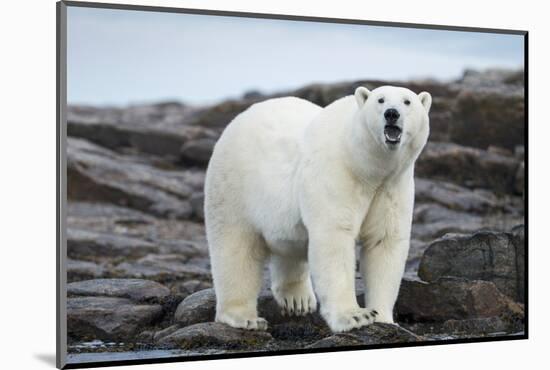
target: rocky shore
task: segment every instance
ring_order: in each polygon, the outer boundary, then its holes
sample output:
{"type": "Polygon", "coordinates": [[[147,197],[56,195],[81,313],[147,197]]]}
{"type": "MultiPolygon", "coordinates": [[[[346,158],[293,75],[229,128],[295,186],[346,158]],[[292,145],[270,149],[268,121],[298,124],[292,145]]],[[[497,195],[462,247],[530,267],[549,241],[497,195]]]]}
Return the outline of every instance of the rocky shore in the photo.
{"type": "MultiPolygon", "coordinates": [[[[67,222],[68,266],[68,329],[70,353],[111,352],[170,349],[195,355],[241,351],[262,351],[409,342],[521,334],[524,330],[525,276],[524,198],[524,106],[523,71],[490,70],[485,72],[467,71],[460,80],[446,84],[433,81],[398,82],[388,81],[363,81],[326,85],[313,85],[277,94],[298,96],[324,106],[362,85],[372,88],[386,84],[407,86],[417,92],[430,91],[433,97],[430,140],[416,165],[416,200],[410,253],[395,312],[397,325],[376,324],[344,334],[331,334],[318,314],[297,318],[282,317],[266,285],[259,299],[259,313],[269,321],[268,332],[242,331],[214,322],[215,297],[212,288],[202,209],[205,168],[217,138],[232,118],[252,104],[270,97],[256,92],[211,106],[191,106],[177,102],[130,106],[122,108],[69,106],[67,152],[68,196],[67,222]]],[[[357,296],[363,295],[363,285],[357,279],[357,296]]]]}

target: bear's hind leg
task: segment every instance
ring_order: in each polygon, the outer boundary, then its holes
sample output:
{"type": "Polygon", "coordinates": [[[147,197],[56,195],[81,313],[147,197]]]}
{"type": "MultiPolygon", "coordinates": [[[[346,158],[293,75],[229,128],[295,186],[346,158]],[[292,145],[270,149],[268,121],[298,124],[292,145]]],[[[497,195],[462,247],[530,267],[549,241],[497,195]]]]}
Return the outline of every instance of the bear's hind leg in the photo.
{"type": "Polygon", "coordinates": [[[282,314],[301,316],[315,312],[317,308],[317,301],[313,289],[308,266],[307,260],[295,256],[287,257],[276,255],[272,255],[270,260],[271,284],[271,289],[276,301],[282,310],[282,314]]]}
{"type": "Polygon", "coordinates": [[[264,239],[254,232],[238,226],[230,228],[226,226],[214,236],[209,233],[210,254],[215,293],[216,293],[216,321],[228,324],[233,327],[254,330],[266,330],[267,322],[264,318],[258,317],[257,308],[257,298],[261,288],[263,267],[266,259],[266,251],[264,239]]]}

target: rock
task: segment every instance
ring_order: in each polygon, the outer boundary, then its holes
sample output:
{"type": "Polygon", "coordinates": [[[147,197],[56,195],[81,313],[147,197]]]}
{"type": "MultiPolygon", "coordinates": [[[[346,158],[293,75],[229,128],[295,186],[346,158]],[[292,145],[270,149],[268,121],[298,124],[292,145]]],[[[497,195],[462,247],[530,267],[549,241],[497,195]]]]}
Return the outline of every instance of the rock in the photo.
{"type": "Polygon", "coordinates": [[[125,206],[163,217],[185,219],[189,218],[192,212],[191,206],[187,199],[192,193],[191,188],[185,184],[186,176],[174,171],[161,170],[144,163],[139,163],[135,158],[119,154],[80,139],[68,138],[67,143],[67,153],[68,199],[110,203],[125,206]]]}
{"type": "Polygon", "coordinates": [[[220,130],[224,128],[232,121],[235,116],[244,111],[251,105],[258,101],[255,99],[245,99],[243,100],[228,100],[212,106],[198,109],[191,115],[187,121],[187,125],[213,129],[220,130]]]}
{"type": "Polygon", "coordinates": [[[324,338],[308,346],[307,348],[326,348],[342,346],[368,345],[377,344],[402,343],[421,341],[423,338],[397,325],[379,323],[375,323],[358,329],[355,329],[347,333],[338,333],[324,338]]]}
{"type": "Polygon", "coordinates": [[[176,254],[180,256],[180,257],[184,257],[188,260],[194,257],[203,257],[208,259],[207,245],[199,242],[188,240],[170,240],[160,239],[156,241],[159,245],[159,252],[163,254],[176,254]]]}
{"type": "Polygon", "coordinates": [[[110,297],[78,297],[67,299],[67,321],[68,335],[75,338],[86,339],[119,340],[127,339],[131,340],[133,336],[142,331],[144,326],[152,324],[156,320],[160,319],[162,315],[162,307],[159,305],[150,305],[136,304],[127,299],[110,297]]]}
{"type": "Polygon", "coordinates": [[[415,171],[417,176],[453,182],[464,186],[476,188],[483,188],[502,193],[515,193],[514,183],[520,162],[511,152],[505,156],[506,151],[484,150],[447,143],[429,142],[426,146],[415,165],[415,171]]]}
{"type": "MultiPolygon", "coordinates": [[[[412,239],[411,238],[409,251],[408,256],[406,263],[404,277],[411,279],[417,278],[417,275],[419,264],[425,249],[427,248],[427,244],[418,240],[412,239]]],[[[358,285],[356,282],[356,289],[358,289],[358,285]]],[[[361,281],[361,286],[363,285],[361,281]]]]}
{"type": "Polygon", "coordinates": [[[524,221],[523,214],[519,208],[513,209],[508,205],[504,206],[507,210],[511,209],[511,212],[496,212],[483,215],[451,210],[436,203],[422,203],[418,202],[415,208],[413,218],[412,232],[411,236],[415,240],[422,243],[422,253],[433,240],[441,238],[448,234],[457,234],[470,235],[480,230],[504,231],[524,221]]]}
{"type": "Polygon", "coordinates": [[[463,320],[448,320],[443,323],[440,329],[440,332],[452,334],[462,333],[471,334],[485,334],[497,332],[505,332],[516,331],[514,330],[510,330],[509,324],[499,317],[490,317],[486,318],[478,318],[463,320]]]}
{"type": "Polygon", "coordinates": [[[69,258],[66,260],[67,266],[67,278],[69,282],[92,279],[102,277],[106,272],[106,271],[103,265],[92,262],[78,260],[74,260],[69,258]]]}
{"type": "Polygon", "coordinates": [[[520,145],[515,147],[514,152],[515,157],[519,159],[518,160],[524,161],[525,155],[525,147],[522,145],[520,145]]]}
{"type": "Polygon", "coordinates": [[[517,268],[525,265],[524,254],[525,243],[521,233],[516,237],[510,233],[483,231],[472,235],[462,236],[456,235],[443,238],[435,241],[427,248],[421,261],[418,274],[421,279],[430,282],[435,281],[441,277],[446,276],[462,277],[474,280],[483,280],[493,282],[501,292],[520,302],[524,302],[524,286],[525,279],[523,268],[517,268]]]}
{"type": "Polygon", "coordinates": [[[201,348],[201,349],[208,348],[239,349],[245,348],[258,347],[273,339],[268,332],[262,331],[256,331],[237,329],[221,323],[211,322],[200,323],[182,328],[158,340],[160,344],[184,349],[201,348]]]}
{"type": "Polygon", "coordinates": [[[191,196],[190,201],[193,210],[193,214],[196,219],[203,221],[204,219],[204,193],[200,192],[202,193],[195,193],[191,196]]]}
{"type": "Polygon", "coordinates": [[[332,334],[329,328],[321,318],[317,315],[309,315],[305,317],[282,317],[280,314],[276,320],[268,320],[268,330],[270,333],[276,340],[288,343],[310,343],[321,339],[332,334]],[[311,318],[318,318],[318,320],[314,319],[311,318]]]}
{"type": "Polygon", "coordinates": [[[505,211],[499,211],[482,214],[471,213],[462,211],[453,210],[433,202],[415,202],[415,206],[413,216],[413,226],[412,233],[414,238],[424,241],[432,241],[443,236],[448,233],[467,234],[471,234],[482,229],[489,229],[497,231],[501,231],[508,230],[524,221],[522,201],[519,197],[507,197],[505,200],[499,199],[498,204],[505,211]]]}
{"type": "Polygon", "coordinates": [[[192,280],[187,280],[183,282],[177,282],[171,285],[171,289],[172,295],[181,299],[185,298],[193,293],[207,289],[212,288],[212,284],[209,282],[196,279],[192,280]]]}
{"type": "Polygon", "coordinates": [[[431,202],[429,203],[421,203],[419,202],[415,204],[413,212],[413,224],[429,224],[441,221],[454,221],[470,223],[478,223],[478,228],[483,218],[481,216],[461,211],[452,210],[440,204],[431,202]]]}
{"type": "Polygon", "coordinates": [[[105,203],[93,203],[87,202],[69,201],[67,204],[67,227],[82,230],[119,234],[123,234],[129,236],[142,237],[143,235],[140,231],[144,229],[150,229],[153,225],[155,218],[140,211],[105,203]]]}
{"type": "Polygon", "coordinates": [[[487,148],[486,152],[489,154],[494,154],[507,157],[514,156],[514,151],[510,150],[511,149],[504,148],[497,146],[491,145],[487,148]]]}
{"type": "Polygon", "coordinates": [[[363,340],[356,335],[347,333],[339,333],[326,337],[307,346],[306,348],[317,349],[323,348],[344,347],[361,345],[365,344],[363,340]]]}
{"type": "Polygon", "coordinates": [[[522,161],[518,167],[515,176],[514,188],[515,192],[520,194],[524,194],[525,188],[525,165],[523,161],[522,161]]]}
{"type": "Polygon", "coordinates": [[[152,281],[137,279],[96,279],[71,283],[67,285],[67,291],[68,295],[79,296],[105,296],[112,297],[127,298],[137,302],[144,301],[159,301],[171,294],[170,290],[166,287],[156,282],[152,281]]]}
{"type": "Polygon", "coordinates": [[[199,250],[207,254],[207,247],[204,223],[195,221],[181,220],[156,220],[152,228],[149,233],[145,233],[148,239],[153,239],[160,238],[159,241],[162,248],[175,248],[179,249],[183,244],[188,244],[190,241],[199,250]]]}
{"type": "Polygon", "coordinates": [[[474,191],[451,183],[435,180],[430,180],[422,178],[415,178],[415,184],[416,202],[434,202],[453,210],[475,213],[486,213],[490,211],[498,210],[502,208],[494,194],[488,192],[478,191],[474,191]]]}
{"type": "Polygon", "coordinates": [[[453,110],[453,124],[449,126],[450,140],[458,144],[467,145],[485,149],[491,145],[495,145],[513,150],[518,145],[524,145],[525,111],[523,91],[515,93],[507,93],[507,91],[485,91],[465,89],[457,96],[453,110]]]}
{"type": "Polygon", "coordinates": [[[500,334],[520,332],[524,330],[524,324],[520,317],[517,317],[516,320],[509,320],[508,318],[494,317],[488,317],[486,318],[478,318],[459,320],[452,319],[444,322],[423,322],[406,324],[408,328],[416,333],[424,336],[438,339],[455,338],[475,337],[500,334]],[[440,338],[442,334],[444,337],[440,338]]]}
{"type": "Polygon", "coordinates": [[[399,320],[410,321],[446,321],[452,319],[460,320],[465,319],[493,317],[497,316],[506,317],[523,317],[524,311],[522,306],[500,292],[492,282],[478,280],[474,281],[456,278],[441,278],[431,283],[403,279],[395,309],[399,320]]]}
{"type": "Polygon", "coordinates": [[[517,70],[512,70],[496,68],[492,68],[481,71],[470,69],[465,70],[462,77],[458,83],[462,89],[465,89],[481,91],[490,91],[506,95],[512,95],[523,94],[524,86],[524,73],[523,69],[517,70]]]}
{"type": "Polygon", "coordinates": [[[350,331],[350,333],[356,335],[366,344],[400,343],[421,341],[422,338],[408,330],[405,329],[397,325],[381,323],[375,323],[361,328],[350,331]]]}
{"type": "Polygon", "coordinates": [[[99,257],[119,257],[138,258],[157,251],[158,247],[149,242],[140,239],[113,234],[105,233],[100,233],[89,231],[73,229],[68,228],[67,231],[67,253],[69,258],[91,259],[95,259],[99,257]]]}
{"type": "Polygon", "coordinates": [[[174,318],[181,326],[186,326],[198,323],[214,321],[215,313],[216,299],[214,289],[205,289],[192,294],[185,298],[177,307],[174,318]]]}
{"type": "Polygon", "coordinates": [[[98,203],[74,201],[69,201],[67,209],[67,227],[71,228],[104,234],[113,234],[145,240],[157,245],[162,253],[188,253],[183,250],[195,249],[198,253],[207,254],[204,224],[196,221],[184,220],[172,220],[153,216],[133,209],[105,203],[98,203]]]}
{"type": "Polygon", "coordinates": [[[154,339],[153,341],[154,332],[150,330],[146,330],[141,332],[136,336],[136,341],[140,343],[153,343],[154,339]]]}
{"type": "Polygon", "coordinates": [[[212,154],[214,147],[216,143],[216,139],[205,138],[187,142],[181,147],[180,157],[183,162],[189,164],[196,164],[206,166],[212,154]]]}
{"type": "MultiPolygon", "coordinates": [[[[528,247],[525,240],[525,228],[523,224],[515,227],[511,229],[512,238],[512,242],[516,247],[516,260],[518,261],[516,274],[518,278],[517,301],[525,303],[525,288],[527,276],[525,274],[525,254],[528,247]]],[[[510,294],[513,294],[513,289],[510,289],[510,294]]],[[[502,287],[503,291],[507,288],[502,287]]]]}
{"type": "MultiPolygon", "coordinates": [[[[486,218],[480,216],[475,214],[449,209],[437,203],[416,203],[413,215],[413,222],[412,237],[424,241],[430,241],[443,236],[448,233],[470,233],[476,231],[485,226],[486,218]]],[[[426,247],[427,247],[428,243],[424,243],[426,247]]]]}
{"type": "Polygon", "coordinates": [[[154,333],[153,333],[152,337],[152,341],[154,342],[158,342],[159,341],[165,337],[175,332],[181,328],[181,325],[175,324],[177,325],[173,325],[161,330],[154,333]]]}
{"type": "Polygon", "coordinates": [[[198,278],[210,280],[210,273],[209,269],[198,265],[192,262],[188,262],[186,257],[181,255],[173,254],[160,255],[156,254],[150,254],[134,262],[124,262],[117,265],[114,271],[116,275],[120,277],[143,278],[163,282],[185,279],[193,279],[198,278]]]}
{"type": "Polygon", "coordinates": [[[146,154],[164,156],[176,160],[180,154],[181,147],[190,141],[218,137],[215,132],[206,128],[186,125],[186,121],[195,113],[196,109],[183,105],[170,103],[169,105],[165,104],[146,105],[120,108],[97,108],[77,106],[70,106],[68,110],[68,119],[67,132],[69,136],[88,140],[110,149],[119,150],[123,148],[130,148],[146,154]]]}

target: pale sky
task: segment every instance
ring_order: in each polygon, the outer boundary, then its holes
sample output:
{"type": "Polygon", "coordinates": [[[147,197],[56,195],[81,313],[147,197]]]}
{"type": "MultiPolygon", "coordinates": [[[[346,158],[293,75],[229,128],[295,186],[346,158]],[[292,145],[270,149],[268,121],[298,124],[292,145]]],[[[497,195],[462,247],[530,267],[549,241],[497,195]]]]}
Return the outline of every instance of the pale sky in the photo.
{"type": "Polygon", "coordinates": [[[227,98],[240,96],[245,92],[253,90],[269,93],[291,89],[315,82],[336,82],[362,79],[407,80],[427,77],[448,80],[460,77],[465,68],[483,69],[492,67],[519,68],[523,66],[523,36],[453,31],[428,30],[359,25],[333,24],[299,21],[275,20],[152,12],[68,7],[68,100],[69,104],[124,105],[134,103],[176,100],[194,104],[212,103],[227,98]]]}

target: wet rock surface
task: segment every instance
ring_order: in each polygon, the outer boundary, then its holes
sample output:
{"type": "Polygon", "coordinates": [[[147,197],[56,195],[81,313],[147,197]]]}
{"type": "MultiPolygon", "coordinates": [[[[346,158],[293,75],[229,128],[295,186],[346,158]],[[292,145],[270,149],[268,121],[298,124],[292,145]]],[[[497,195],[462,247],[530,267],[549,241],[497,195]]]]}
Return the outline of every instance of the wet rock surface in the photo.
{"type": "MultiPolygon", "coordinates": [[[[524,201],[525,173],[523,124],[523,86],[521,71],[490,70],[485,72],[467,71],[460,80],[445,84],[434,81],[360,81],[332,84],[316,84],[269,96],[257,92],[210,106],[195,107],[176,102],[108,108],[70,106],[68,118],[67,167],[68,179],[67,252],[69,352],[78,353],[176,349],[185,354],[204,354],[356,346],[520,334],[524,331],[525,272],[524,201]],[[417,92],[428,91],[433,95],[430,141],[416,164],[416,196],[409,256],[395,312],[396,325],[378,323],[346,333],[332,334],[318,313],[296,318],[283,317],[266,283],[258,299],[258,313],[270,323],[266,332],[250,332],[215,323],[215,295],[212,284],[204,224],[203,193],[205,172],[214,144],[229,121],[253,103],[274,96],[294,95],[324,106],[363,85],[372,88],[387,84],[406,86],[417,92]]],[[[357,294],[362,305],[363,283],[358,279],[357,294]]]]}

